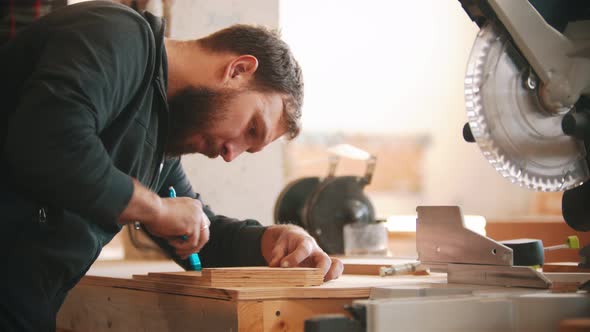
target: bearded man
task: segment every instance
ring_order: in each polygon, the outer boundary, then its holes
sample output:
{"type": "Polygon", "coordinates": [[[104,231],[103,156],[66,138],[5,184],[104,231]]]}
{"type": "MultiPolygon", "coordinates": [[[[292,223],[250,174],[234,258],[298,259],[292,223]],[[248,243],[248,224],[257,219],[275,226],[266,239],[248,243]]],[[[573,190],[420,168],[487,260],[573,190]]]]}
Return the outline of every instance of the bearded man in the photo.
{"type": "Polygon", "coordinates": [[[303,94],[301,70],[288,47],[276,33],[260,27],[236,25],[194,41],[165,40],[163,20],[148,13],[138,13],[126,7],[108,2],[85,2],[55,11],[27,27],[0,49],[0,73],[4,105],[1,112],[0,133],[1,158],[0,207],[2,218],[0,241],[3,269],[0,293],[0,331],[46,331],[55,329],[55,317],[67,293],[86,272],[102,249],[125,224],[139,221],[145,231],[161,245],[175,261],[188,269],[188,256],[198,251],[204,267],[262,265],[289,267],[309,266],[322,268],[327,281],[342,274],[342,262],[329,257],[304,230],[293,226],[277,225],[264,227],[254,220],[240,221],[215,214],[203,204],[187,179],[180,162],[181,154],[198,153],[230,162],[243,152],[256,153],[283,135],[293,139],[298,134],[303,94]],[[176,189],[178,198],[167,198],[170,185],[176,189]]]}

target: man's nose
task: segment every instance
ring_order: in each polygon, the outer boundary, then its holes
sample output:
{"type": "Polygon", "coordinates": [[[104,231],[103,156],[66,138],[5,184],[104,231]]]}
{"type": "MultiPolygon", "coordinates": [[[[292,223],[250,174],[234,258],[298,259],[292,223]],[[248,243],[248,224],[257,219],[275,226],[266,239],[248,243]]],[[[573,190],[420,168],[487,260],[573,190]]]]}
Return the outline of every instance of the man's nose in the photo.
{"type": "Polygon", "coordinates": [[[226,162],[230,162],[236,158],[243,152],[246,150],[246,145],[240,142],[236,141],[231,141],[224,144],[222,153],[222,157],[226,162]]]}

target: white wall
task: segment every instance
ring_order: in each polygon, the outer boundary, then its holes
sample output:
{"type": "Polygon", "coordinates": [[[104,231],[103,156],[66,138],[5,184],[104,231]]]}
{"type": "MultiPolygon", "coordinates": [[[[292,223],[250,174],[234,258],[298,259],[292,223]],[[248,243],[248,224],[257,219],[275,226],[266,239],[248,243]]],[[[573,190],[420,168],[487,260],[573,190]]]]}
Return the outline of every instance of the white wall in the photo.
{"type": "Polygon", "coordinates": [[[487,217],[501,217],[527,214],[532,193],[511,184],[494,171],[474,144],[465,143],[460,133],[466,120],[463,93],[463,82],[468,56],[478,28],[468,17],[457,0],[388,1],[384,0],[353,1],[349,0],[281,0],[281,25],[285,39],[293,48],[302,65],[306,84],[303,123],[305,130],[314,131],[380,132],[390,134],[428,134],[431,138],[424,165],[415,165],[424,169],[424,191],[418,195],[381,195],[374,197],[380,217],[395,213],[414,213],[416,205],[435,204],[449,204],[460,205],[466,213],[483,215],[487,217]]]}
{"type": "Polygon", "coordinates": [[[278,27],[279,21],[279,9],[278,0],[250,0],[246,1],[232,0],[218,0],[214,1],[196,0],[174,0],[172,8],[172,18],[171,37],[178,39],[192,39],[201,37],[233,24],[243,23],[248,24],[259,24],[274,28],[278,27]]]}
{"type": "MultiPolygon", "coordinates": [[[[275,142],[261,152],[254,154],[245,154],[230,163],[226,163],[220,158],[212,160],[200,155],[184,156],[183,164],[196,191],[202,194],[206,203],[210,205],[216,213],[238,218],[253,218],[265,224],[272,224],[272,213],[275,199],[284,184],[281,142],[275,142]]],[[[271,27],[278,27],[278,0],[251,0],[247,1],[227,0],[206,1],[202,0],[175,0],[172,7],[171,38],[180,39],[195,39],[236,23],[262,24],[271,27]]]]}

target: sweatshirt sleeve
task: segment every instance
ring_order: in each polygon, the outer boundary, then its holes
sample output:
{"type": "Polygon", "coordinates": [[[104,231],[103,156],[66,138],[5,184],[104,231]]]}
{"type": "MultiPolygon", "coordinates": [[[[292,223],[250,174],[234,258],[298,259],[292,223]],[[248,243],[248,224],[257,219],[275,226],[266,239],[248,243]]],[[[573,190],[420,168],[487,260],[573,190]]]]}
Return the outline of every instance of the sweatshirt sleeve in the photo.
{"type": "MultiPolygon", "coordinates": [[[[117,218],[127,205],[133,192],[132,179],[115,167],[102,143],[100,135],[121,112],[137,92],[145,88],[144,77],[149,70],[154,40],[148,25],[139,15],[113,6],[84,11],[79,17],[59,20],[60,24],[48,25],[52,30],[43,33],[47,38],[45,46],[33,72],[22,89],[20,103],[9,123],[4,151],[8,163],[21,189],[33,194],[37,199],[73,211],[94,222],[101,223],[116,223],[117,218]]],[[[60,17],[52,16],[53,21],[60,17]]]]}
{"type": "MultiPolygon", "coordinates": [[[[266,228],[256,221],[251,219],[239,220],[216,214],[204,203],[204,210],[211,222],[210,231],[210,240],[203,248],[199,254],[203,267],[253,266],[263,266],[267,264],[261,253],[261,238],[266,228]]],[[[159,196],[168,197],[168,187],[174,186],[178,196],[191,197],[202,200],[199,194],[195,194],[178,158],[167,162],[164,168],[166,174],[160,187],[159,196]]],[[[176,256],[173,249],[165,240],[157,238],[150,236],[165,252],[169,256],[185,269],[189,268],[188,261],[180,259],[176,256]]]]}

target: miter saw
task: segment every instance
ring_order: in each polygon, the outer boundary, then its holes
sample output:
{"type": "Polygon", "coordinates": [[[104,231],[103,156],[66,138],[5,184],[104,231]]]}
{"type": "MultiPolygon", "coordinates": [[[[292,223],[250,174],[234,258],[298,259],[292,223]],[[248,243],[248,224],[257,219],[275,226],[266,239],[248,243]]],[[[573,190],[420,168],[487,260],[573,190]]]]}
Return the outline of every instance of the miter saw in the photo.
{"type": "Polygon", "coordinates": [[[463,129],[463,135],[467,141],[476,142],[485,156],[495,169],[512,182],[531,189],[545,191],[565,191],[562,203],[563,216],[571,227],[580,231],[590,231],[590,173],[589,169],[590,129],[590,2],[585,0],[459,0],[469,16],[480,28],[469,59],[465,81],[465,94],[468,122],[463,129]]]}

